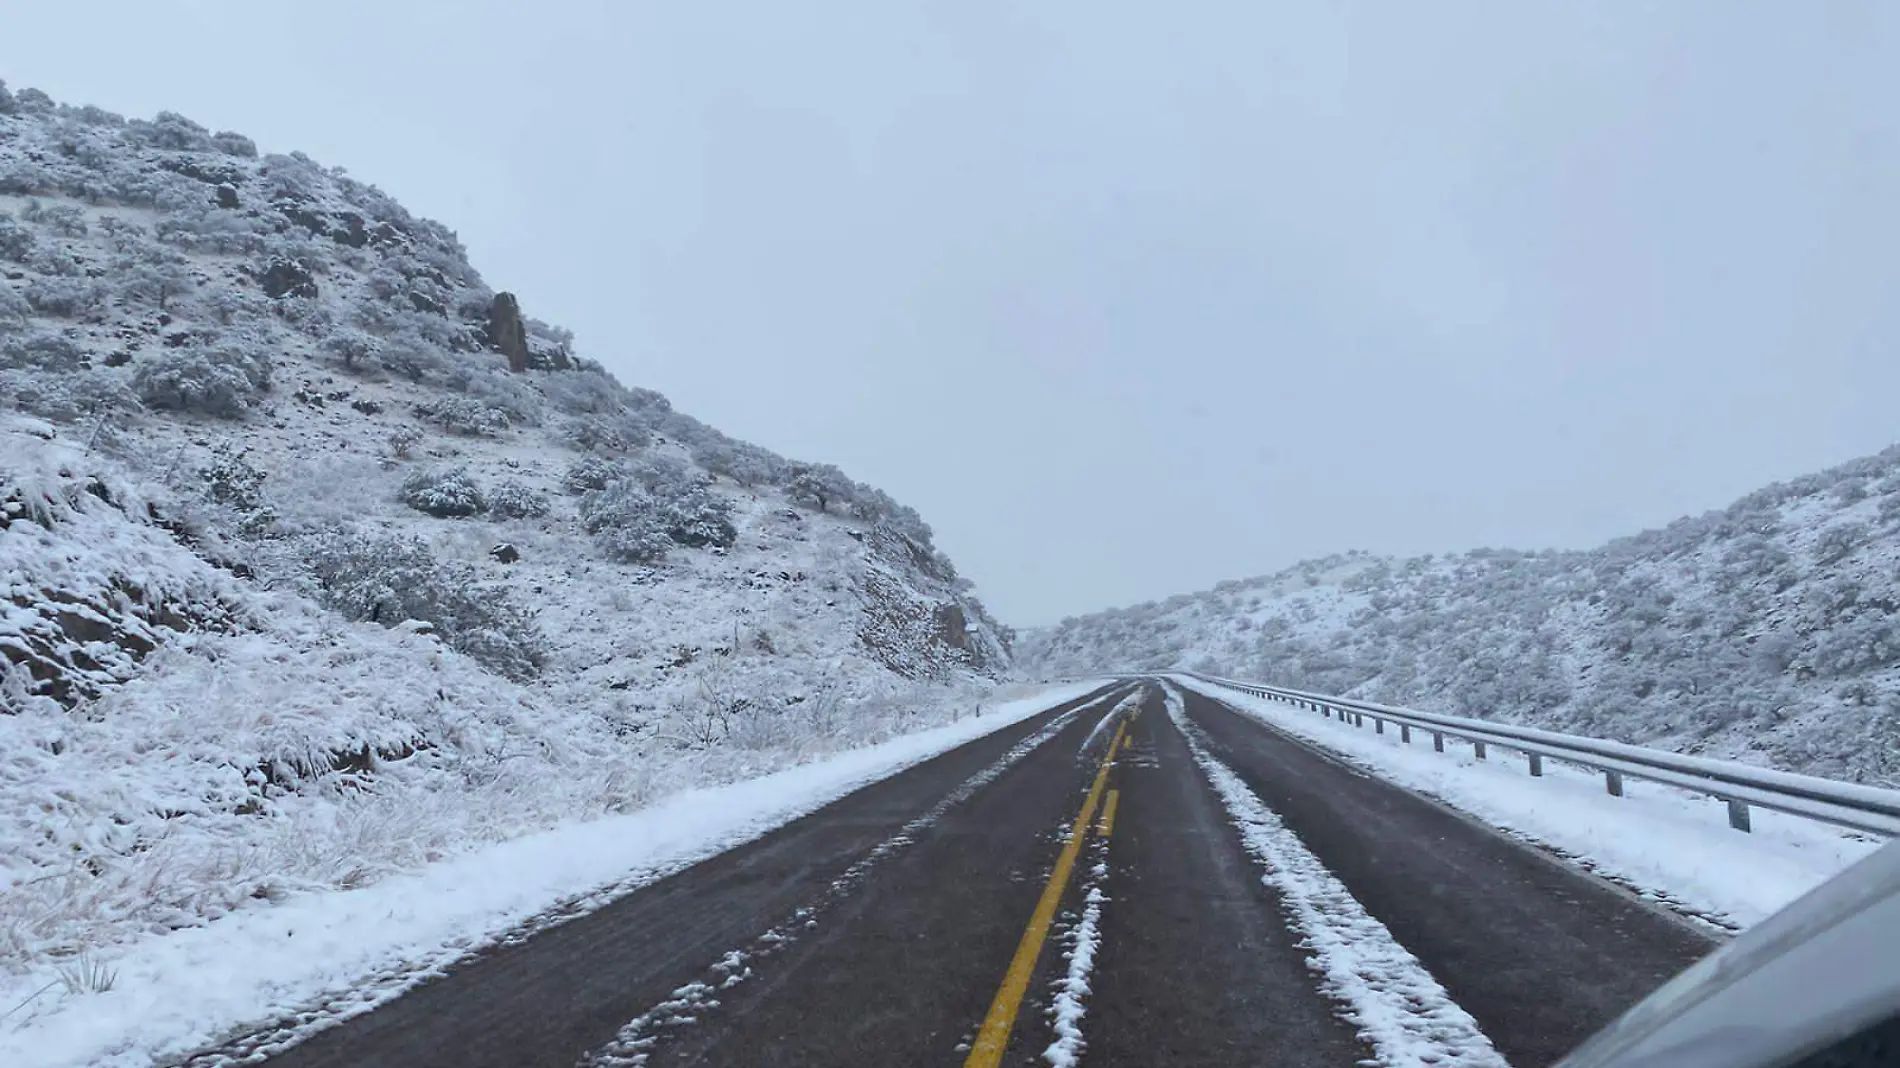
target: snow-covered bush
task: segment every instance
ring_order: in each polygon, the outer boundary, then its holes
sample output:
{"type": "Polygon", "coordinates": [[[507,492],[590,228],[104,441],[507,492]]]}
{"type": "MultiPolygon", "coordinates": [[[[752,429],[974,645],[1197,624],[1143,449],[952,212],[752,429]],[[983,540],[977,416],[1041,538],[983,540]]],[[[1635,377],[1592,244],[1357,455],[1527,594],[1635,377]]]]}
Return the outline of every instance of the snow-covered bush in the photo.
{"type": "Polygon", "coordinates": [[[826,511],[832,503],[847,504],[851,501],[856,484],[832,464],[799,465],[794,468],[786,485],[786,492],[792,499],[813,505],[821,512],[826,511]]]}
{"type": "Polygon", "coordinates": [[[568,492],[578,494],[604,489],[616,482],[630,477],[627,468],[621,463],[598,456],[583,456],[572,463],[564,474],[562,484],[568,492]]]}
{"type": "Polygon", "coordinates": [[[603,415],[617,413],[630,406],[631,397],[628,390],[605,373],[595,370],[578,370],[548,375],[542,385],[550,402],[561,411],[574,415],[603,415]]]}
{"type": "Polygon", "coordinates": [[[511,421],[507,412],[472,397],[452,396],[414,406],[413,410],[418,417],[456,433],[471,436],[493,436],[509,428],[511,421]]]}
{"type": "Polygon", "coordinates": [[[580,503],[580,512],[585,529],[595,536],[596,544],[612,558],[629,563],[652,564],[663,559],[674,543],[663,507],[636,482],[624,480],[584,493],[580,503]]]}
{"type": "Polygon", "coordinates": [[[185,117],[172,112],[161,112],[152,120],[132,120],[127,125],[127,132],[131,138],[153,148],[183,151],[209,151],[213,149],[210,131],[185,117]]]}
{"type": "Polygon", "coordinates": [[[652,436],[650,428],[643,422],[629,413],[620,412],[608,415],[585,416],[568,420],[562,426],[562,438],[565,444],[578,451],[614,455],[632,453],[645,448],[650,444],[652,436]]]}
{"type": "Polygon", "coordinates": [[[1832,526],[1823,531],[1816,539],[1812,550],[1815,563],[1819,566],[1831,565],[1844,559],[1869,539],[1870,532],[1864,523],[1849,521],[1832,526]]]}
{"type": "Polygon", "coordinates": [[[346,371],[361,372],[376,369],[382,348],[381,343],[373,336],[358,330],[345,328],[330,335],[320,342],[319,348],[337,359],[346,371]]]}
{"type": "Polygon", "coordinates": [[[439,518],[465,517],[478,514],[487,509],[487,501],[477,482],[464,466],[452,469],[423,469],[412,472],[403,482],[399,499],[411,508],[439,518]]]}
{"type": "Polygon", "coordinates": [[[253,537],[262,534],[277,521],[277,513],[267,500],[263,488],[268,474],[254,466],[242,452],[219,451],[207,466],[200,469],[198,474],[208,499],[214,504],[229,509],[237,521],[236,529],[240,534],[253,537]]]}
{"type": "Polygon", "coordinates": [[[40,314],[62,318],[75,319],[92,316],[104,306],[110,295],[109,287],[102,281],[85,277],[52,276],[40,275],[27,280],[23,295],[31,307],[40,314]]]}
{"type": "Polygon", "coordinates": [[[271,381],[271,361],[262,348],[235,342],[227,342],[210,348],[186,347],[142,357],[135,366],[132,379],[134,392],[147,407],[164,410],[199,412],[223,418],[238,418],[247,412],[257,394],[268,391],[271,381]]]}
{"type": "Polygon", "coordinates": [[[22,225],[8,212],[0,211],[0,258],[18,263],[24,263],[36,247],[36,238],[31,228],[22,225]]]}
{"type": "Polygon", "coordinates": [[[723,475],[746,487],[783,484],[789,477],[791,466],[787,461],[765,449],[742,442],[727,440],[703,442],[692,449],[695,463],[716,474],[723,475]]]}
{"type": "Polygon", "coordinates": [[[323,602],[346,617],[394,627],[412,620],[429,623],[445,643],[500,674],[518,679],[534,675],[546,658],[543,641],[530,616],[511,600],[504,586],[483,581],[476,569],[464,563],[439,561],[422,541],[338,530],[313,537],[307,545],[307,562],[323,602]]]}
{"type": "Polygon", "coordinates": [[[65,374],[77,370],[87,362],[86,352],[71,338],[59,333],[40,332],[10,338],[0,345],[0,367],[65,374]]]}
{"type": "Polygon", "coordinates": [[[544,402],[540,394],[520,376],[492,367],[465,367],[461,373],[450,374],[448,385],[466,393],[469,399],[485,404],[490,411],[499,411],[510,425],[531,426],[541,423],[544,402]]]}
{"type": "Polygon", "coordinates": [[[504,480],[495,487],[489,496],[488,509],[492,515],[504,518],[540,518],[549,514],[552,505],[546,495],[516,480],[504,480]]]}

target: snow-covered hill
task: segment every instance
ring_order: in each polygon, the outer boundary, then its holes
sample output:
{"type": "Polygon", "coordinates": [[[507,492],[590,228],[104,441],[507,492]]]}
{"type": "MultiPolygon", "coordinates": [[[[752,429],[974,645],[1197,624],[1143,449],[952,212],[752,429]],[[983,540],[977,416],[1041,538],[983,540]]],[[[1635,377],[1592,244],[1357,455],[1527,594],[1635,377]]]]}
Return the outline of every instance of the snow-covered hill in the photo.
{"type": "Polygon", "coordinates": [[[353,886],[486,840],[641,804],[667,791],[751,775],[966,713],[1008,665],[1010,633],[988,617],[914,511],[824,465],[795,463],[706,427],[650,391],[623,386],[480,278],[449,229],[411,215],[379,191],[301,156],[260,155],[249,140],[169,114],[138,122],[0,86],[0,781],[0,965],[205,920],[301,888],[353,886]]]}
{"type": "Polygon", "coordinates": [[[1185,667],[1444,712],[1495,718],[1887,785],[1900,783],[1900,446],[1828,471],[1757,491],[1727,508],[1582,552],[1479,550],[1455,557],[1391,559],[1352,553],[1301,564],[1272,576],[1222,583],[1209,591],[1068,620],[1022,636],[1018,660],[1025,668],[1051,674],[1185,667]]]}

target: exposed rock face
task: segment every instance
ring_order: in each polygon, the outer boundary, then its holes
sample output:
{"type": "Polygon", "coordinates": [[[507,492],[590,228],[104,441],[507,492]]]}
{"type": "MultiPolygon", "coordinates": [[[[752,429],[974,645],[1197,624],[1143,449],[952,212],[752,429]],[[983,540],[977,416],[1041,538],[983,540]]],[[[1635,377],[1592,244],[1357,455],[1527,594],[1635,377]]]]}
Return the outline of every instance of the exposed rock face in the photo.
{"type": "Polygon", "coordinates": [[[967,652],[973,652],[969,638],[967,620],[961,605],[954,602],[938,606],[934,613],[936,629],[936,640],[944,645],[967,652]]]}
{"type": "Polygon", "coordinates": [[[256,278],[267,296],[273,299],[292,297],[315,299],[320,293],[313,275],[303,264],[290,259],[281,258],[273,260],[256,278]]]}
{"type": "Polygon", "coordinates": [[[507,292],[497,293],[491,305],[489,319],[489,343],[507,357],[510,369],[519,374],[529,369],[530,351],[526,326],[515,295],[507,292]]]}
{"type": "Polygon", "coordinates": [[[217,205],[221,208],[228,209],[236,209],[240,207],[240,200],[238,192],[235,186],[229,183],[217,185],[215,193],[217,205]]]}

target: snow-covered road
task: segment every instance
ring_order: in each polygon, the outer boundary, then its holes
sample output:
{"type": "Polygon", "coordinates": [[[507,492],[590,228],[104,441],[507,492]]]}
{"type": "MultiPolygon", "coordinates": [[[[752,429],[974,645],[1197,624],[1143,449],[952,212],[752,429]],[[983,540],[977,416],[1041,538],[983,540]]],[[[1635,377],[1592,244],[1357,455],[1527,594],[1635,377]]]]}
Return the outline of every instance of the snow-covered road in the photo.
{"type": "Polygon", "coordinates": [[[1249,1062],[1271,1051],[1274,1064],[1491,1067],[1547,1065],[1726,937],[1717,924],[1746,925],[1871,848],[1829,832],[1768,820],[1741,836],[1685,798],[1640,792],[1615,800],[1554,773],[1534,782],[1503,767],[1411,750],[1195,683],[1055,687],[984,716],[733,787],[681,795],[638,814],[564,827],[347,893],[308,896],[137,945],[101,965],[117,974],[109,992],[67,991],[57,975],[35,977],[7,995],[22,1006],[0,1025],[0,1063],[28,1068],[231,1064],[262,1057],[280,1068],[386,1064],[473,1067],[892,1063],[1106,1065],[1249,1062]]]}

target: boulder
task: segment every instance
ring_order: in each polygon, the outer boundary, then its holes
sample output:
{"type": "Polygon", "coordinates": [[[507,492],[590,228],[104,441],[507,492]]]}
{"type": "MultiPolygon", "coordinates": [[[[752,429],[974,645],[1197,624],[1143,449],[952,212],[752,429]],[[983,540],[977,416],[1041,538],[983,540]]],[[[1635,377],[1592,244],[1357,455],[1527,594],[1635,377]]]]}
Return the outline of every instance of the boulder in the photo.
{"type": "Polygon", "coordinates": [[[489,315],[489,344],[507,358],[511,371],[522,373],[529,369],[530,351],[526,326],[515,295],[502,291],[494,296],[489,315]]]}
{"type": "Polygon", "coordinates": [[[291,297],[314,299],[320,294],[314,277],[307,267],[297,261],[281,257],[274,260],[256,277],[265,294],[272,299],[291,297]]]}
{"type": "Polygon", "coordinates": [[[502,564],[512,564],[519,561],[521,555],[518,549],[510,543],[500,543],[490,549],[488,555],[502,564]]]}

